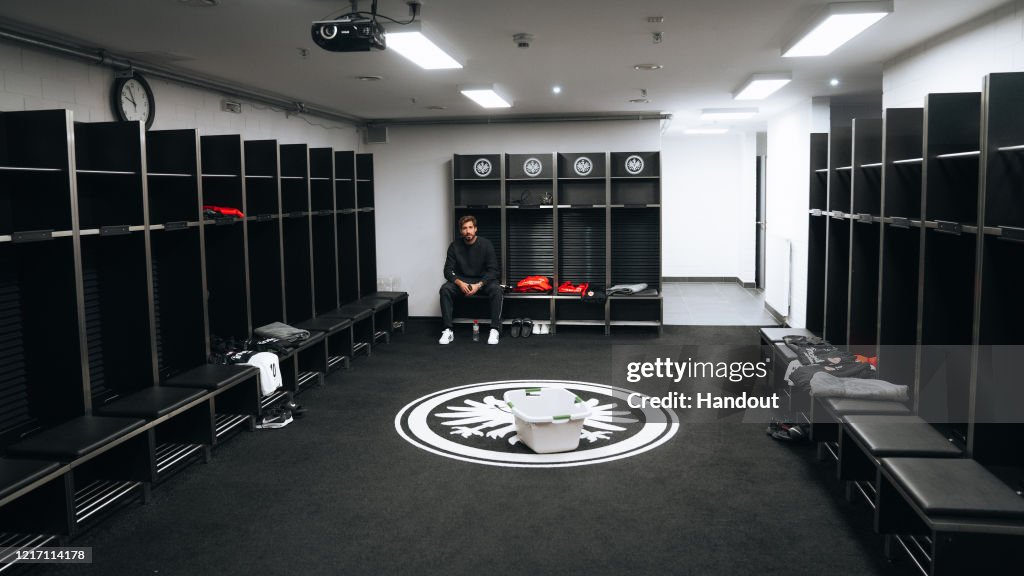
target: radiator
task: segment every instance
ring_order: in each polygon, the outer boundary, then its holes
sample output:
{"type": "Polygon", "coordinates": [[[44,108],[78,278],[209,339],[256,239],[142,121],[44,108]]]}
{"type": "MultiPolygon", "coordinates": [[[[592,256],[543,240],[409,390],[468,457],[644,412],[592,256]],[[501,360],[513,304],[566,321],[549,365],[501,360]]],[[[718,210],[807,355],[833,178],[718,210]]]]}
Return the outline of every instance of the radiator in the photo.
{"type": "Polygon", "coordinates": [[[785,238],[768,235],[766,239],[765,270],[765,302],[775,311],[784,316],[789,316],[791,293],[791,242],[785,238]]]}

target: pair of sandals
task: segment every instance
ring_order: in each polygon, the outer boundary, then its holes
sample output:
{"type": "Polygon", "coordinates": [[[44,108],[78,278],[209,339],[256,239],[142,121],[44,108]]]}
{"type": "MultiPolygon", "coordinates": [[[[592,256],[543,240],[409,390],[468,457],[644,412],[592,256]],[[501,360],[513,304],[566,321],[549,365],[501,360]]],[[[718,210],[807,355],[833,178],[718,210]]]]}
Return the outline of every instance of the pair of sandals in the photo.
{"type": "Polygon", "coordinates": [[[527,318],[513,320],[511,327],[511,335],[513,338],[517,338],[521,336],[525,338],[529,337],[533,331],[533,323],[531,319],[527,318]]]}

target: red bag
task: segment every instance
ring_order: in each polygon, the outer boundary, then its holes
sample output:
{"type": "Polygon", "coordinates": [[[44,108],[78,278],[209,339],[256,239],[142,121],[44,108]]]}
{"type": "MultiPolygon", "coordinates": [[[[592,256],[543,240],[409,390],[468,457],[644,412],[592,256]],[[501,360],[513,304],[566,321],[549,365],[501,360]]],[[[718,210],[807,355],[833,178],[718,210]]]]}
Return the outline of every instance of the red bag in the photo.
{"type": "Polygon", "coordinates": [[[590,284],[585,282],[575,286],[570,282],[567,281],[558,286],[558,294],[568,294],[581,295],[585,293],[589,285],[590,284]]]}
{"type": "Polygon", "coordinates": [[[529,276],[517,282],[514,292],[520,293],[539,292],[548,292],[552,290],[551,282],[550,278],[542,276],[529,276]]]}

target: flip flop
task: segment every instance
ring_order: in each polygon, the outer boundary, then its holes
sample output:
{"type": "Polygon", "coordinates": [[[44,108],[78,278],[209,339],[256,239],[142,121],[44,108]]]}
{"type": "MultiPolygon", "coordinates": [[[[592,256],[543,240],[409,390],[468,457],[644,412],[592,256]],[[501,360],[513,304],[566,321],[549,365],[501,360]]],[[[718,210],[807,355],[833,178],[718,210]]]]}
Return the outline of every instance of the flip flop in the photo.
{"type": "Polygon", "coordinates": [[[523,338],[528,338],[532,334],[533,330],[533,322],[528,318],[522,319],[522,334],[521,334],[523,338]]]}
{"type": "Polygon", "coordinates": [[[520,336],[522,327],[522,319],[515,319],[512,323],[510,332],[513,338],[517,338],[520,336]]]}

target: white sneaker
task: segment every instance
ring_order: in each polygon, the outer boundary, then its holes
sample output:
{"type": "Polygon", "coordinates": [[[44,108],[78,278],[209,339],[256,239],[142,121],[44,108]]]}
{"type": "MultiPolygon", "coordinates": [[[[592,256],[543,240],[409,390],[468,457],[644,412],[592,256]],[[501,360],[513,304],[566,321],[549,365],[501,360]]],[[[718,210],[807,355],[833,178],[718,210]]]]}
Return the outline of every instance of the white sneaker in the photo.
{"type": "Polygon", "coordinates": [[[439,344],[444,345],[451,343],[454,339],[454,334],[452,329],[445,329],[442,334],[439,340],[439,344]]]}
{"type": "Polygon", "coordinates": [[[491,329],[489,335],[487,344],[491,345],[495,345],[499,343],[499,338],[500,334],[497,329],[491,329]]]}

